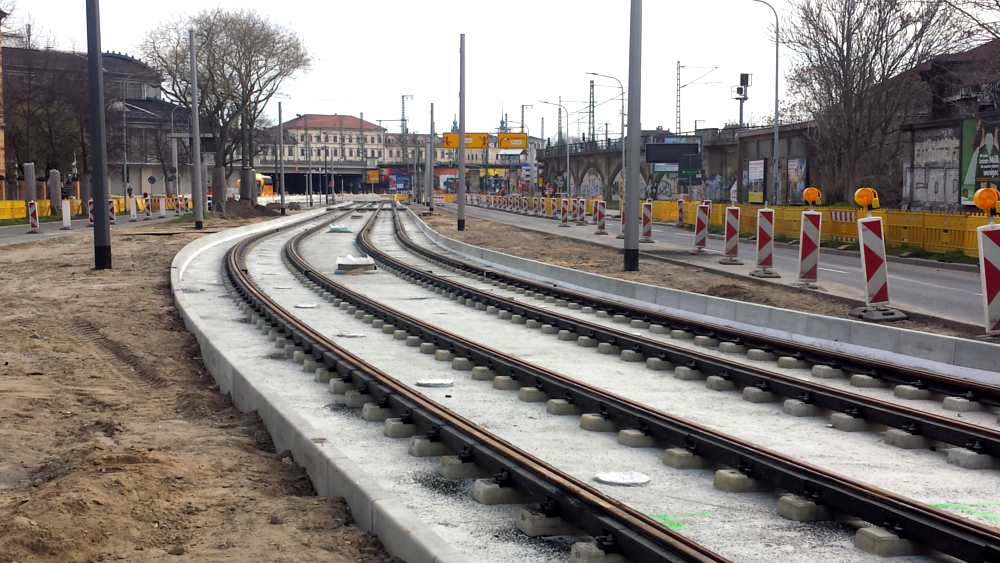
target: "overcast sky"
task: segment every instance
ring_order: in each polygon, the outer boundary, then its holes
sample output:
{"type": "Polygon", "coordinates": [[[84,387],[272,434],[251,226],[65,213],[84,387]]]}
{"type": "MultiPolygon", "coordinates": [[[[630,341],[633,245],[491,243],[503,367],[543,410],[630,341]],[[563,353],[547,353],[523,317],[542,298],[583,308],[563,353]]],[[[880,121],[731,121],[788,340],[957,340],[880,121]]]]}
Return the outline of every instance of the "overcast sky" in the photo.
{"type": "MultiPolygon", "coordinates": [[[[596,114],[599,137],[607,121],[613,137],[620,131],[620,91],[615,81],[585,75],[592,71],[616,77],[627,87],[630,2],[625,0],[597,1],[523,1],[483,3],[437,0],[295,1],[219,0],[220,7],[253,9],[298,32],[314,57],[313,69],[283,87],[285,120],[298,113],[363,114],[367,121],[399,119],[402,93],[415,96],[406,102],[411,130],[426,132],[429,128],[429,107],[434,102],[437,131],[448,130],[458,109],[459,33],[467,34],[467,131],[495,131],[505,111],[514,130],[518,130],[522,103],[535,106],[525,109],[525,122],[532,136],[540,136],[543,117],[545,137],[556,136],[557,109],[538,102],[563,100],[571,113],[570,134],[586,133],[589,80],[595,79],[596,114]]],[[[719,67],[701,80],[716,84],[692,84],[682,89],[682,131],[693,130],[697,118],[700,126],[720,127],[738,118],[738,103],[730,98],[741,72],[754,74],[746,114],[761,118],[774,112],[774,44],[770,40],[774,16],[765,5],[750,0],[644,1],[642,101],[642,128],[675,129],[676,64],[681,60],[681,84],[687,84],[714,67],[719,67]]],[[[162,21],[191,14],[207,4],[202,0],[175,0],[168,2],[101,0],[103,50],[134,53],[143,35],[162,21]]],[[[84,0],[18,0],[14,16],[32,15],[41,31],[51,33],[60,49],[86,49],[85,6],[84,0]]],[[[782,74],[789,68],[789,58],[781,52],[782,74]]],[[[785,0],[774,0],[773,4],[781,14],[785,0]]],[[[392,131],[398,131],[399,123],[384,123],[392,131]]],[[[276,118],[277,103],[268,112],[276,118]]]]}

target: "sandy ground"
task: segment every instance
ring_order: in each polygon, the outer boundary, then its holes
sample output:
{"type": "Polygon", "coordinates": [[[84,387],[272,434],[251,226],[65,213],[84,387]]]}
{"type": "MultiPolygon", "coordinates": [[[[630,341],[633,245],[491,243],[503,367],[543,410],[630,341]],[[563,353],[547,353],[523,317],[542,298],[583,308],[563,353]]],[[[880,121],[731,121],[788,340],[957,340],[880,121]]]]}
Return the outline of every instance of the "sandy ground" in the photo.
{"type": "MultiPolygon", "coordinates": [[[[173,560],[180,561],[371,562],[397,561],[386,554],[376,538],[357,529],[343,499],[317,498],[305,473],[286,452],[275,454],[269,434],[255,413],[240,414],[218,390],[200,359],[196,339],[185,331],[169,293],[169,263],[176,252],[199,235],[188,233],[169,236],[112,235],[114,271],[92,272],[92,244],[85,234],[0,248],[0,446],[0,563],[39,561],[64,562],[173,560]]],[[[253,220],[213,219],[205,227],[237,226],[253,220]]],[[[148,230],[186,231],[185,225],[162,224],[148,230]]]]}
{"type": "MultiPolygon", "coordinates": [[[[525,258],[612,277],[696,293],[840,318],[844,318],[850,306],[823,294],[792,291],[773,284],[764,284],[732,278],[700,269],[640,258],[640,272],[623,272],[620,252],[614,249],[581,242],[561,237],[467,216],[465,231],[457,231],[453,212],[437,210],[433,217],[422,217],[428,225],[448,237],[481,247],[525,258]]],[[[893,327],[964,337],[974,336],[952,328],[909,320],[892,323],[893,327]]]]}

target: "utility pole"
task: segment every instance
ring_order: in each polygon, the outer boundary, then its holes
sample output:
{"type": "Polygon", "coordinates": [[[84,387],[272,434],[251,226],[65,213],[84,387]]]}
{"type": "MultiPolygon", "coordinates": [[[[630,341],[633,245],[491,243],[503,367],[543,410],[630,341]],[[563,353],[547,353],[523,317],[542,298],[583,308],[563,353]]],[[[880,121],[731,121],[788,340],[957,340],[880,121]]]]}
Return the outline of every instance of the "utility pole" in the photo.
{"type": "Polygon", "coordinates": [[[285,178],[284,159],[283,131],[282,108],[282,104],[279,100],[278,105],[279,131],[279,181],[280,203],[280,211],[281,215],[285,215],[285,178]]]}
{"type": "MultiPolygon", "coordinates": [[[[464,231],[465,223],[466,166],[465,129],[466,125],[465,120],[465,33],[460,35],[460,68],[459,109],[459,132],[458,165],[459,171],[458,178],[459,184],[457,190],[457,209],[458,213],[457,224],[457,231],[464,231]]],[[[524,105],[522,105],[522,131],[523,129],[523,117],[524,105]]]]}
{"type": "Polygon", "coordinates": [[[427,200],[426,204],[432,213],[434,208],[433,193],[433,184],[434,140],[434,103],[430,104],[430,133],[425,151],[426,155],[425,186],[425,196],[427,200]]]}
{"type": "Polygon", "coordinates": [[[524,113],[525,108],[533,108],[533,105],[521,105],[521,128],[520,132],[523,133],[525,132],[525,111],[524,113]]]}
{"type": "Polygon", "coordinates": [[[407,148],[408,138],[408,131],[405,110],[405,103],[408,98],[413,99],[413,95],[402,95],[401,127],[402,164],[405,169],[408,164],[408,153],[407,148]]]}
{"type": "MultiPolygon", "coordinates": [[[[107,156],[103,66],[102,56],[99,0],[86,0],[86,9],[88,48],[88,75],[89,95],[92,186],[94,205],[94,236],[95,270],[112,269],[108,199],[107,156]]],[[[35,178],[26,178],[27,183],[33,183],[35,178]]]]}
{"type": "MultiPolygon", "coordinates": [[[[562,140],[562,106],[561,95],[558,101],[559,106],[559,110],[557,116],[557,136],[561,142],[562,140]]],[[[567,137],[563,142],[568,143],[568,132],[567,137]]],[[[567,125],[569,120],[569,116],[567,112],[567,125]]]]}
{"type": "Polygon", "coordinates": [[[677,61],[676,78],[675,109],[675,135],[679,135],[681,132],[681,101],[680,103],[681,96],[681,66],[680,61],[677,61]]]}
{"type": "Polygon", "coordinates": [[[594,85],[594,81],[591,79],[590,84],[589,111],[588,120],[588,138],[593,142],[595,138],[595,106],[594,85]]]}
{"type": "Polygon", "coordinates": [[[204,195],[201,189],[201,158],[198,87],[197,76],[197,57],[195,41],[195,33],[192,28],[189,32],[190,64],[192,103],[191,127],[192,137],[192,157],[194,166],[192,172],[192,199],[194,200],[195,228],[199,230],[203,228],[204,208],[204,195]]]}
{"type": "Polygon", "coordinates": [[[640,114],[642,26],[642,0],[631,0],[630,38],[629,53],[629,82],[627,150],[632,156],[627,163],[624,212],[626,212],[625,228],[624,263],[624,271],[638,271],[639,263],[638,236],[638,226],[637,215],[639,208],[640,163],[637,157],[640,153],[641,122],[640,114]]]}

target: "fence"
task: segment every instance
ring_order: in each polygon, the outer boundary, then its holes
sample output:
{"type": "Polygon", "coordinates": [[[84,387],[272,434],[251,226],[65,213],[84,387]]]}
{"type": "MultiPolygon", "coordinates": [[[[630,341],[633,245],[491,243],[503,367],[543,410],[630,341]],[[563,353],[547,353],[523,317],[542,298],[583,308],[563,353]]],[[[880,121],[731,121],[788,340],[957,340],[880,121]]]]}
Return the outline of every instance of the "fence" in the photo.
{"type": "MultiPolygon", "coordinates": [[[[7,219],[26,219],[27,215],[26,204],[23,200],[6,200],[0,202],[0,220],[7,219]]],[[[110,198],[114,200],[116,213],[129,213],[127,199],[126,197],[117,196],[110,198]]],[[[68,199],[71,204],[71,213],[77,216],[85,214],[87,210],[84,203],[77,199],[68,199]]],[[[40,217],[52,215],[50,200],[38,200],[38,213],[40,217]]],[[[145,201],[143,197],[131,197],[136,201],[138,213],[145,213],[145,201]]],[[[159,208],[159,197],[153,196],[152,201],[152,209],[157,212],[159,208]]],[[[174,209],[174,198],[170,197],[166,199],[166,209],[174,209]]]]}

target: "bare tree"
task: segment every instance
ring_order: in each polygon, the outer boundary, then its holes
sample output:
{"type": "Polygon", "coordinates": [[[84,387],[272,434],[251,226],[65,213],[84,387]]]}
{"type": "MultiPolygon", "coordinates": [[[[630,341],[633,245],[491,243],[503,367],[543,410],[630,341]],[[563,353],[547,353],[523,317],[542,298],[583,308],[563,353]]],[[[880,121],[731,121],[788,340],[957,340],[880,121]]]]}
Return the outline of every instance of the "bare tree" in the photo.
{"type": "Polygon", "coordinates": [[[212,183],[213,201],[221,205],[226,199],[226,169],[231,169],[239,145],[243,145],[242,154],[252,154],[248,134],[234,136],[234,128],[246,120],[248,132],[253,130],[253,120],[259,117],[259,110],[278,90],[286,79],[298,72],[309,68],[310,60],[305,48],[293,32],[270,22],[254,11],[214,9],[161,24],[146,34],[140,49],[148,63],[164,75],[163,93],[167,98],[190,109],[190,73],[188,57],[188,29],[195,29],[197,49],[201,116],[209,121],[215,146],[215,165],[212,183]]]}
{"type": "Polygon", "coordinates": [[[969,34],[944,0],[928,0],[918,3],[905,0],[794,0],[783,24],[782,41],[792,53],[795,65],[787,80],[794,109],[816,121],[811,133],[817,158],[828,176],[825,180],[835,198],[849,200],[854,190],[865,183],[886,191],[884,199],[890,202],[901,193],[901,167],[897,166],[900,149],[900,128],[909,105],[920,90],[919,78],[912,69],[936,56],[956,50],[968,44],[969,34]]]}

